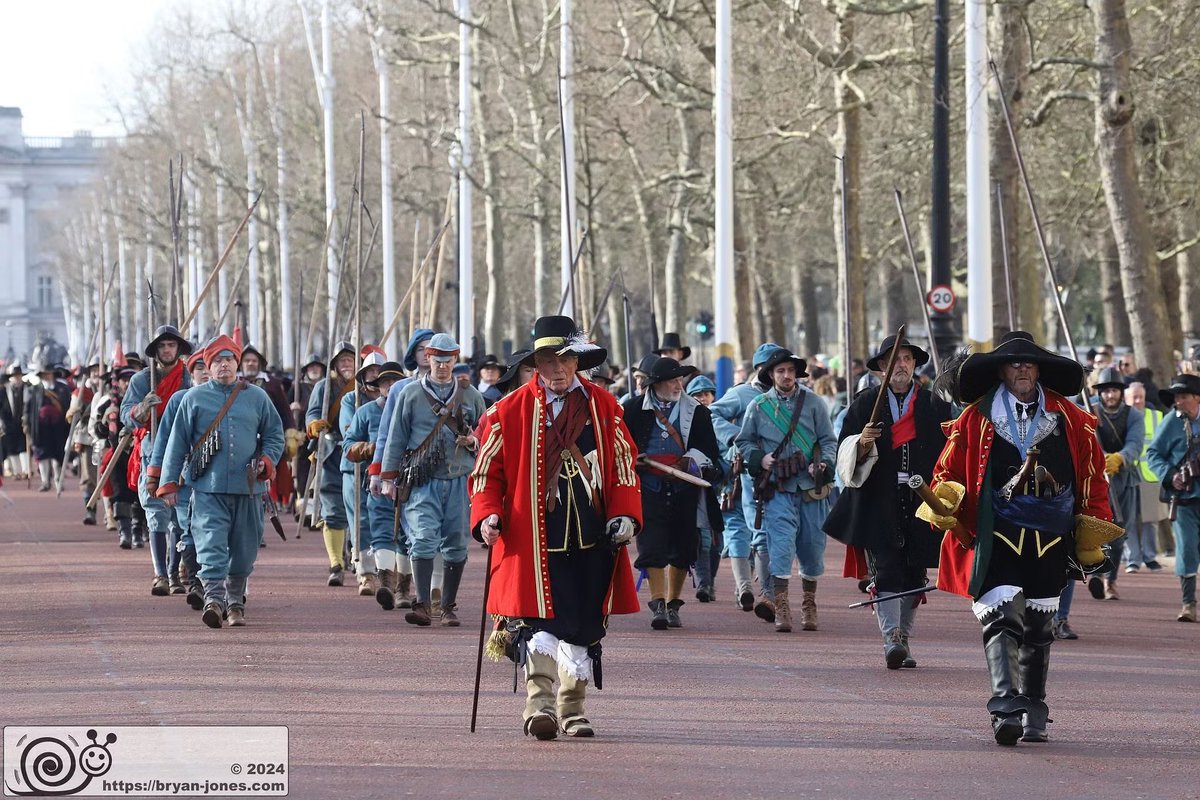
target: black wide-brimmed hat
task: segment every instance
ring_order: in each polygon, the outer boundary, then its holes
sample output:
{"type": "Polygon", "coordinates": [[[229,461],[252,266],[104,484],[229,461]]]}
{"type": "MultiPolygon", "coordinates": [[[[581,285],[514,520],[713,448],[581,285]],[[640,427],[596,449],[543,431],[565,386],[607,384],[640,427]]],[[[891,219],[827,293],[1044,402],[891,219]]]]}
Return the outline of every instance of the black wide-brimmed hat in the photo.
{"type": "Polygon", "coordinates": [[[266,356],[256,347],[253,344],[249,343],[242,348],[241,358],[244,359],[246,355],[252,353],[258,356],[260,363],[260,369],[263,373],[267,372],[268,360],[266,356]]]}
{"type": "Polygon", "coordinates": [[[660,355],[667,350],[681,350],[683,355],[681,360],[685,360],[691,356],[691,348],[683,345],[679,333],[675,332],[668,332],[663,334],[662,340],[659,348],[653,351],[656,355],[660,355]]]}
{"type": "Polygon", "coordinates": [[[1111,388],[1124,390],[1126,385],[1121,374],[1118,369],[1111,367],[1106,367],[1099,371],[1097,383],[1093,387],[1097,393],[1105,389],[1111,388]]]}
{"type": "MultiPolygon", "coordinates": [[[[893,334],[885,338],[874,355],[866,361],[865,367],[870,371],[882,372],[886,370],[886,362],[890,352],[896,346],[896,336],[893,334]]],[[[929,361],[930,357],[928,353],[905,338],[900,343],[900,347],[906,347],[912,352],[918,369],[929,361]]]]}
{"type": "Polygon", "coordinates": [[[172,339],[179,343],[179,355],[190,355],[193,351],[192,345],[182,335],[176,327],[171,325],[163,325],[156,329],[154,336],[145,349],[145,356],[156,359],[156,348],[163,340],[172,339]]]}
{"type": "Polygon", "coordinates": [[[126,364],[139,370],[145,368],[145,363],[140,353],[131,351],[123,354],[126,364]]]}
{"type": "Polygon", "coordinates": [[[394,361],[388,361],[379,365],[379,372],[375,378],[364,382],[367,385],[377,387],[380,382],[384,380],[398,381],[406,377],[401,364],[394,361]]]}
{"type": "Polygon", "coordinates": [[[551,350],[557,355],[576,355],[578,359],[577,370],[581,372],[592,369],[607,360],[607,350],[588,341],[586,335],[578,329],[575,322],[571,317],[556,315],[540,317],[535,322],[533,331],[531,352],[523,361],[533,366],[535,354],[541,350],[551,350]]]}
{"type": "Polygon", "coordinates": [[[652,352],[642,358],[634,369],[636,373],[637,371],[645,375],[649,375],[654,364],[659,357],[656,353],[652,352]]]}
{"type": "Polygon", "coordinates": [[[1159,390],[1158,394],[1160,401],[1165,407],[1169,408],[1174,405],[1175,395],[1183,393],[1188,393],[1200,396],[1200,376],[1191,374],[1182,374],[1174,377],[1168,387],[1159,390]]]}
{"type": "Polygon", "coordinates": [[[771,355],[758,371],[758,381],[766,386],[773,386],[773,380],[771,374],[775,367],[789,361],[795,365],[797,373],[797,379],[808,377],[806,370],[807,364],[806,360],[795,355],[784,348],[780,348],[771,355]]]}
{"type": "Polygon", "coordinates": [[[1001,380],[998,371],[1001,366],[1015,362],[1032,362],[1039,366],[1039,383],[1045,388],[1067,397],[1080,393],[1084,383],[1085,374],[1083,366],[1076,361],[1056,354],[1036,344],[1028,332],[1018,330],[1004,334],[999,345],[991,352],[971,354],[964,360],[958,371],[957,386],[957,399],[965,405],[981,398],[998,385],[1001,380]]]}
{"type": "Polygon", "coordinates": [[[505,364],[506,370],[499,380],[492,385],[502,389],[510,383],[518,376],[521,365],[532,355],[533,351],[531,348],[524,348],[514,352],[507,359],[505,364]]]}
{"type": "Polygon", "coordinates": [[[476,366],[476,370],[480,371],[485,368],[496,368],[503,371],[506,367],[499,360],[494,354],[485,354],[480,360],[476,366]]]}
{"type": "Polygon", "coordinates": [[[679,363],[676,359],[668,357],[658,357],[647,373],[648,378],[647,385],[652,386],[664,381],[689,376],[693,373],[693,369],[679,363]]]}

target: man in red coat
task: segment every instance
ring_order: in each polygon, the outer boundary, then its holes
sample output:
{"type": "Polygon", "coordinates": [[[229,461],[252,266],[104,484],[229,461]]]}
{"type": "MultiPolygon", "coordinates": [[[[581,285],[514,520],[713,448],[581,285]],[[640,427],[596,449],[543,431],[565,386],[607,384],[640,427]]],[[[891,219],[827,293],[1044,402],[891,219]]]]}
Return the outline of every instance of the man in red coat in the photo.
{"type": "Polygon", "coordinates": [[[938,588],[974,599],[973,610],[982,625],[984,648],[992,683],[992,696],[987,705],[998,745],[1047,741],[1048,708],[1045,701],[1053,618],[1072,560],[1085,569],[1098,567],[1104,558],[1096,546],[1096,537],[1120,535],[1120,529],[1112,525],[1103,458],[1095,433],[1096,418],[1066,399],[1082,389],[1085,374],[1078,363],[1037,346],[1027,332],[1013,331],[992,352],[970,355],[957,370],[946,370],[956,379],[955,398],[967,408],[954,423],[944,423],[949,436],[933,473],[933,491],[949,505],[949,515],[938,515],[925,505],[917,513],[943,532],[938,588]]]}
{"type": "Polygon", "coordinates": [[[472,499],[471,526],[474,537],[493,548],[488,612],[505,618],[513,659],[525,665],[527,689],[523,731],[541,740],[554,739],[560,731],[572,737],[593,737],[594,729],[584,714],[584,695],[590,679],[601,689],[600,647],[609,615],[638,613],[638,601],[625,546],[642,525],[640,487],[635,468],[636,450],[615,397],[582,375],[605,360],[606,351],[587,342],[569,317],[554,316],[537,319],[530,361],[537,372],[528,383],[504,397],[486,413],[479,426],[480,447],[469,485],[472,499]]]}

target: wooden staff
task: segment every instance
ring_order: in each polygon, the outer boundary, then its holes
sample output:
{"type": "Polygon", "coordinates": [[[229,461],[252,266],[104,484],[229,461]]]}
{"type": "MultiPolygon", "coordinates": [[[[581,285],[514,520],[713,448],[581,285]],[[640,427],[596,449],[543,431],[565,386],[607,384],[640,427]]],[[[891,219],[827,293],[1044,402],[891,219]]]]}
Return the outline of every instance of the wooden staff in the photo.
{"type": "Polygon", "coordinates": [[[928,301],[926,297],[904,208],[900,189],[894,189],[894,193],[900,221],[913,273],[919,304],[923,313],[930,346],[930,352],[936,372],[941,374],[941,367],[937,344],[934,338],[933,334],[928,301]]]}
{"type": "Polygon", "coordinates": [[[450,224],[451,220],[447,219],[431,244],[419,268],[415,273],[409,288],[397,307],[382,339],[387,340],[395,329],[399,321],[401,313],[406,303],[413,294],[418,285],[418,277],[426,269],[436,250],[440,250],[440,243],[444,241],[444,235],[450,224]]]}
{"type": "Polygon", "coordinates": [[[872,426],[877,425],[882,406],[882,400],[889,388],[890,381],[893,375],[897,356],[904,341],[905,325],[901,325],[896,334],[895,342],[891,350],[883,380],[873,406],[870,418],[867,425],[872,426]]]}
{"type": "Polygon", "coordinates": [[[477,714],[481,679],[481,672],[485,640],[487,617],[487,607],[490,591],[492,560],[495,545],[487,547],[480,628],[478,644],[475,679],[470,727],[470,732],[474,733],[476,729],[477,714]]]}
{"type": "Polygon", "coordinates": [[[179,327],[182,335],[194,319],[200,307],[230,255],[242,232],[259,204],[263,192],[260,190],[245,215],[232,235],[223,252],[195,300],[191,309],[179,327]]]}
{"type": "MultiPolygon", "coordinates": [[[[441,287],[445,258],[445,244],[439,244],[436,265],[434,275],[429,308],[424,315],[431,327],[437,329],[437,316],[441,291],[441,287]]],[[[448,225],[450,220],[450,210],[452,206],[452,189],[447,198],[447,208],[445,218],[448,225]]]]}

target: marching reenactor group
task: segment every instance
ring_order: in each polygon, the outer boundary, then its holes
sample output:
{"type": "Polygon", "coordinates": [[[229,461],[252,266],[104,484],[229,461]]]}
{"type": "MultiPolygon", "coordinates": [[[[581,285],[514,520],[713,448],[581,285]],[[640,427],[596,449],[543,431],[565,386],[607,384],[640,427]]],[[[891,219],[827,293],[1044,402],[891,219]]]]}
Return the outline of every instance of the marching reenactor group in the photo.
{"type": "Polygon", "coordinates": [[[611,614],[639,614],[642,582],[651,630],[683,629],[689,579],[700,602],[719,601],[719,561],[731,562],[725,602],[781,633],[819,630],[817,596],[829,536],[847,545],[844,576],[858,579],[878,622],[884,666],[891,670],[917,667],[911,640],[917,609],[934,588],[969,597],[979,622],[992,693],[986,704],[997,744],[1047,741],[1049,652],[1076,580],[1113,599],[1124,537],[1141,541],[1141,471],[1153,470],[1170,505],[1182,599],[1181,621],[1195,622],[1200,549],[1200,378],[1180,374],[1159,395],[1169,412],[1153,429],[1121,398],[1128,382],[1112,369],[1100,373],[1091,409],[1072,400],[1085,392],[1085,368],[1013,331],[993,350],[952,360],[931,387],[925,373],[931,354],[904,338],[887,337],[868,361],[859,393],[847,407],[834,406],[809,386],[808,362],[774,342],[756,349],[748,378],[719,397],[713,381],[687,362],[692,352],[672,333],[639,363],[634,384],[619,400],[606,353],[565,316],[536,319],[528,345],[503,360],[486,355],[464,371],[460,346],[448,332],[419,328],[396,360],[375,345],[339,341],[328,358],[312,355],[295,376],[271,373],[263,351],[224,334],[196,347],[171,325],[158,328],[141,357],[128,352],[115,365],[89,364],[73,377],[42,364],[33,377],[10,364],[0,385],[0,441],[7,473],[60,489],[64,460],[77,452],[87,525],[106,524],[122,549],[150,548],[153,596],[183,595],[209,628],[245,627],[266,520],[283,537],[277,508],[293,508],[296,520],[322,532],[331,587],[349,583],[415,627],[459,627],[461,582],[470,551],[487,548],[487,611],[494,619],[488,654],[512,659],[525,678],[524,733],[539,740],[596,735],[584,705],[588,684],[602,688],[602,647],[611,614]]]}

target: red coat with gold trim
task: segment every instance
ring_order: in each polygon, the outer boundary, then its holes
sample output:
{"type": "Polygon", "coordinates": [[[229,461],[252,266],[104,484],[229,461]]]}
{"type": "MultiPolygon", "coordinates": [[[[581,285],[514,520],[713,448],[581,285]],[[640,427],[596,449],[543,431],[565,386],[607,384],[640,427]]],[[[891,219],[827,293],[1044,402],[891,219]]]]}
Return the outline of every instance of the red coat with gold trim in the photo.
{"type": "MultiPolygon", "coordinates": [[[[983,491],[995,430],[989,415],[994,393],[990,391],[985,397],[967,407],[958,419],[942,424],[948,438],[935,468],[931,483],[935,487],[943,481],[957,482],[966,487],[966,494],[955,516],[971,534],[991,535],[991,531],[977,531],[979,497],[983,491]]],[[[1104,472],[1104,456],[1096,436],[1097,418],[1062,396],[1043,387],[1046,410],[1059,413],[1063,418],[1075,474],[1075,513],[1112,521],[1112,514],[1108,497],[1108,485],[1104,472]]],[[[963,549],[949,531],[942,540],[937,587],[941,590],[968,597],[972,596],[970,589],[976,575],[981,576],[987,565],[978,563],[976,548],[963,549]]]]}
{"type": "MultiPolygon", "coordinates": [[[[487,612],[510,617],[554,618],[547,559],[544,458],[542,454],[546,428],[545,393],[536,374],[530,381],[489,408],[478,428],[480,442],[476,464],[468,483],[471,496],[471,530],[476,533],[480,522],[493,513],[501,518],[501,534],[494,546],[487,612]]],[[[641,528],[642,506],[639,480],[634,468],[637,452],[623,418],[622,409],[612,394],[580,377],[588,391],[588,406],[597,444],[598,461],[603,480],[600,497],[605,517],[630,516],[641,528]]],[[[626,547],[617,552],[613,577],[605,603],[604,614],[635,614],[640,610],[626,547]]]]}

